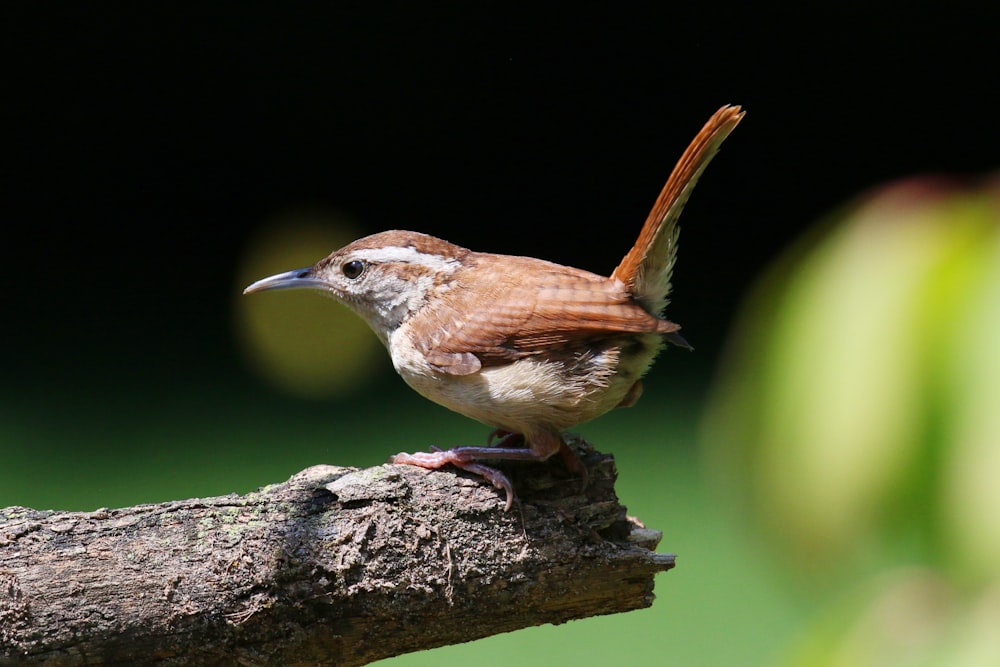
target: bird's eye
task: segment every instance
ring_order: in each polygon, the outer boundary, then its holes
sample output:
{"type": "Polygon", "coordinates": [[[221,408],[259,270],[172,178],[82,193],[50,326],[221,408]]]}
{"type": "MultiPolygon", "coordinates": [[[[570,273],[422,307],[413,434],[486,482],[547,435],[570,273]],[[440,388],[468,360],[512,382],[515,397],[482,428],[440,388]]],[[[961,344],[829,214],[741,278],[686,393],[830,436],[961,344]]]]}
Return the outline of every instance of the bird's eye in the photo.
{"type": "Polygon", "coordinates": [[[364,269],[364,263],[358,260],[353,260],[343,264],[342,269],[343,274],[349,279],[356,279],[361,275],[364,269]]]}

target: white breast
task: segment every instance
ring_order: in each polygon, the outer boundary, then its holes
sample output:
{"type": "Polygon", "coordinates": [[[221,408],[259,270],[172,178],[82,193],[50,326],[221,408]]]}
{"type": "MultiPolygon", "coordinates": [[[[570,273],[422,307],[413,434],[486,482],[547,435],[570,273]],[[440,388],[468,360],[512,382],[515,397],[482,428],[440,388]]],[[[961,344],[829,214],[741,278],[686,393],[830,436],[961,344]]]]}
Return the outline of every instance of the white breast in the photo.
{"type": "Polygon", "coordinates": [[[390,336],[388,347],[396,370],[409,386],[425,397],[463,415],[492,426],[523,434],[530,434],[540,427],[562,430],[597,417],[620,403],[634,380],[627,381],[616,374],[617,352],[606,352],[591,361],[592,371],[568,377],[563,363],[529,357],[507,364],[485,368],[473,374],[458,376],[442,373],[427,363],[422,354],[413,347],[404,325],[390,336]]]}

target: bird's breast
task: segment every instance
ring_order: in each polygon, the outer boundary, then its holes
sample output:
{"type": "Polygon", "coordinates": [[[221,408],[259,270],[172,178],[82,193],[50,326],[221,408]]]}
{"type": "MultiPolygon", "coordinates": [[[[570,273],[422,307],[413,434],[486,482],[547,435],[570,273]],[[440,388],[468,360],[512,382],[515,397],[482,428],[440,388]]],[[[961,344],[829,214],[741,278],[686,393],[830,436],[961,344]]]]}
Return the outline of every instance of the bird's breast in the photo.
{"type": "Polygon", "coordinates": [[[644,359],[635,359],[631,340],[573,351],[567,350],[554,354],[544,352],[501,364],[485,367],[477,372],[465,375],[454,375],[441,372],[430,363],[402,327],[390,337],[388,346],[396,370],[410,387],[428,399],[466,416],[495,427],[521,433],[531,432],[541,427],[562,430],[595,418],[620,404],[631,387],[652,361],[657,345],[649,345],[651,353],[639,355],[644,359]],[[622,349],[628,350],[628,359],[621,360],[622,349]]]}

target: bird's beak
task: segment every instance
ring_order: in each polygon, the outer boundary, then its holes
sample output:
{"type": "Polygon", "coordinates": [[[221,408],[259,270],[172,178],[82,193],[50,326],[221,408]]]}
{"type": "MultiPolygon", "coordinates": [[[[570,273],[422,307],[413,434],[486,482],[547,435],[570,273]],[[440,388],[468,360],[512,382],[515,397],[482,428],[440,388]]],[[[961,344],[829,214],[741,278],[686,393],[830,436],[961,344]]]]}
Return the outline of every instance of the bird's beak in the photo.
{"type": "Polygon", "coordinates": [[[314,276],[310,267],[280,273],[264,278],[253,283],[244,289],[243,294],[247,294],[270,290],[304,288],[320,289],[328,287],[326,282],[314,276]]]}

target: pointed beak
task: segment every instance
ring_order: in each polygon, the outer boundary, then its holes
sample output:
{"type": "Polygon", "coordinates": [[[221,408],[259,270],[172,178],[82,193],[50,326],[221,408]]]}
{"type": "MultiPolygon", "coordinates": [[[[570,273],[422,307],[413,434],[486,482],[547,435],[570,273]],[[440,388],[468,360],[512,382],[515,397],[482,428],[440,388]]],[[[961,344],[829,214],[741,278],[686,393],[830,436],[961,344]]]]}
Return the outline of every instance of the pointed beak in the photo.
{"type": "Polygon", "coordinates": [[[247,294],[271,290],[305,288],[321,289],[329,286],[324,281],[314,276],[311,267],[307,267],[270,276],[257,281],[248,286],[244,289],[243,294],[247,294]]]}

